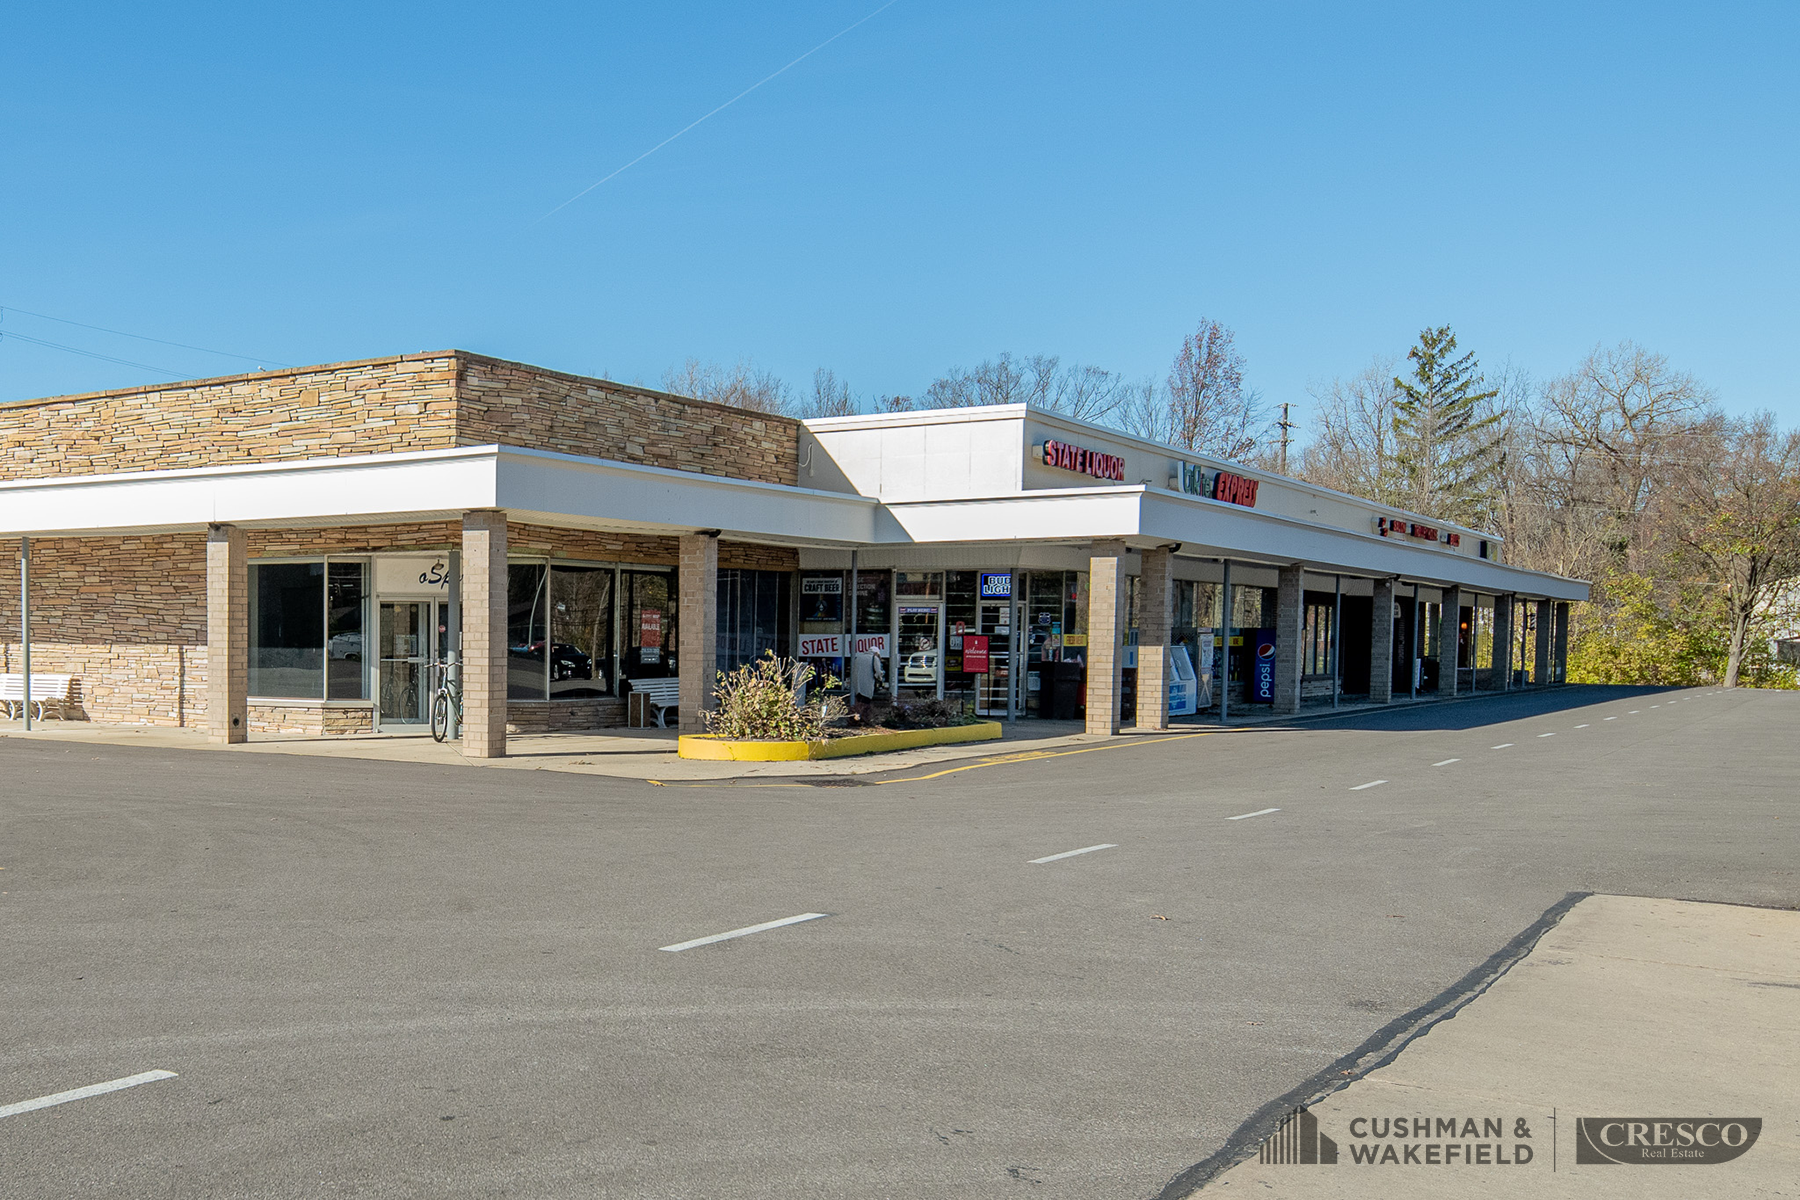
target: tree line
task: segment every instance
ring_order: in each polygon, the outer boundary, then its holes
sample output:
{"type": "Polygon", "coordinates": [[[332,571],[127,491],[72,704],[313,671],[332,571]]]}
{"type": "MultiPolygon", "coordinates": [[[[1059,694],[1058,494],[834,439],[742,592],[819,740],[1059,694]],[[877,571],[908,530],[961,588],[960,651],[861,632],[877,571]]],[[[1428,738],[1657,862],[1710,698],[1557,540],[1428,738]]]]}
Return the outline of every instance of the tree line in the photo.
{"type": "Polygon", "coordinates": [[[1203,319],[1179,346],[1165,377],[1140,379],[1046,355],[1001,354],[974,367],[948,369],[918,395],[858,395],[830,369],[820,369],[804,394],[749,364],[723,367],[691,361],[665,375],[664,386],[679,393],[803,418],[1022,402],[1214,457],[1280,471],[1329,488],[1498,534],[1510,564],[1591,580],[1594,596],[1572,619],[1568,678],[1575,682],[1795,687],[1794,639],[1800,638],[1800,430],[1783,428],[1770,412],[1729,415],[1711,390],[1660,354],[1631,342],[1595,349],[1565,374],[1540,382],[1509,366],[1488,372],[1448,326],[1425,328],[1411,348],[1309,391],[1298,452],[1289,453],[1288,427],[1245,377],[1246,364],[1229,327],[1203,319]]]}

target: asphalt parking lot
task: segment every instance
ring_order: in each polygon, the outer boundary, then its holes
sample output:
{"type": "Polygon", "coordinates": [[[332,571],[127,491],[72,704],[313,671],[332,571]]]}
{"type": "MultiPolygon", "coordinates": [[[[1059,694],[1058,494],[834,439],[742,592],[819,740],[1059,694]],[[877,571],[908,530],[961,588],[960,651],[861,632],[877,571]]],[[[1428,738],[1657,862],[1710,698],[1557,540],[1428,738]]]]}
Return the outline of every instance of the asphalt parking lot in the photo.
{"type": "Polygon", "coordinates": [[[157,1069],[175,1076],[0,1119],[0,1194],[23,1196],[1149,1197],[1226,1144],[1249,1116],[1466,979],[1571,893],[1599,892],[1788,907],[1800,905],[1800,694],[1570,688],[1279,728],[1188,732],[897,776],[674,788],[566,775],[0,740],[0,895],[6,968],[0,975],[0,1113],[7,1105],[157,1069]]]}

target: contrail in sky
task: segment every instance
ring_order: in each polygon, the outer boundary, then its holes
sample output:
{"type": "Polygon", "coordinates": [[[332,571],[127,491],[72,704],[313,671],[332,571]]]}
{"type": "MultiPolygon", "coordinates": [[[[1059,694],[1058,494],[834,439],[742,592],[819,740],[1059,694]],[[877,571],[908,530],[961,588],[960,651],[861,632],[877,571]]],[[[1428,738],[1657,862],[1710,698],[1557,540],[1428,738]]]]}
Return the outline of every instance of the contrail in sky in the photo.
{"type": "Polygon", "coordinates": [[[571,197],[537,219],[534,224],[542,221],[639,163],[691,130],[806,59],[875,17],[899,0],[888,1],[859,20],[820,43],[630,161],[571,197]]]}

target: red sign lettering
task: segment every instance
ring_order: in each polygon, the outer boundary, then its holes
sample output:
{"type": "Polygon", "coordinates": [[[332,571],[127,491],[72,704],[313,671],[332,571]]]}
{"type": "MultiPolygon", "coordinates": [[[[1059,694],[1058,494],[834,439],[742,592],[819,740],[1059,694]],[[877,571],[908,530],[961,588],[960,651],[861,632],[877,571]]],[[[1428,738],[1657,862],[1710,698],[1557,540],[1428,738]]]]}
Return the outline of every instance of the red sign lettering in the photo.
{"type": "Polygon", "coordinates": [[[1041,448],[1045,465],[1107,480],[1124,481],[1124,461],[1122,457],[1052,440],[1046,440],[1041,448]]]}
{"type": "Polygon", "coordinates": [[[1215,478],[1214,499],[1247,507],[1255,507],[1256,496],[1260,481],[1245,478],[1228,472],[1220,471],[1215,478]]]}

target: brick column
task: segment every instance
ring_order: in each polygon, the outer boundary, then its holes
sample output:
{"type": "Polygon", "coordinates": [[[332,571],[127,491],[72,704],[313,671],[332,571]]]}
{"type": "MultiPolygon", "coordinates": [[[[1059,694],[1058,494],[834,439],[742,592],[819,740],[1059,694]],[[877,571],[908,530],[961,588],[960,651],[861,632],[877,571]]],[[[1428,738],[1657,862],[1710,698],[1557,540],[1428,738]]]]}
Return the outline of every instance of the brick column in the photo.
{"type": "Polygon", "coordinates": [[[1168,689],[1165,679],[1173,619],[1173,553],[1169,548],[1160,547],[1143,552],[1139,594],[1139,637],[1136,700],[1136,727],[1141,730],[1163,730],[1169,728],[1168,689]]]}
{"type": "Polygon", "coordinates": [[[1551,679],[1550,669],[1554,610],[1552,602],[1546,599],[1537,602],[1537,617],[1533,671],[1533,683],[1540,685],[1548,684],[1551,679]]]}
{"type": "Polygon", "coordinates": [[[209,741],[219,744],[243,743],[247,740],[247,694],[249,623],[248,570],[245,533],[239,528],[228,525],[209,526],[207,542],[207,725],[209,741]]]}
{"type": "Polygon", "coordinates": [[[1460,614],[1462,591],[1453,588],[1443,590],[1440,608],[1439,665],[1439,696],[1454,696],[1458,694],[1459,673],[1457,667],[1459,661],[1458,648],[1460,629],[1460,614]]]}
{"type": "Polygon", "coordinates": [[[717,582],[718,542],[716,532],[684,535],[679,540],[679,648],[678,652],[679,696],[679,730],[684,733],[701,733],[705,728],[701,713],[714,707],[717,669],[717,582]]]}
{"type": "Polygon", "coordinates": [[[1555,622],[1553,664],[1553,681],[1559,684],[1567,683],[1567,659],[1568,655],[1570,607],[1567,602],[1558,602],[1555,606],[1555,622]]]}
{"type": "Polygon", "coordinates": [[[1387,704],[1392,698],[1394,640],[1394,601],[1395,585],[1393,579],[1376,579],[1373,586],[1370,667],[1370,699],[1372,703],[1387,704]]]}
{"type": "Polygon", "coordinates": [[[463,755],[476,758],[503,757],[506,752],[508,701],[507,627],[508,623],[508,521],[504,511],[474,510],[463,515],[461,574],[461,679],[463,702],[461,747],[463,755]]]}
{"type": "Polygon", "coordinates": [[[1125,597],[1125,545],[1119,541],[1093,543],[1090,553],[1088,644],[1086,679],[1086,733],[1114,735],[1120,730],[1121,687],[1120,644],[1126,618],[1123,608],[1125,597]]]}
{"type": "Polygon", "coordinates": [[[1494,677],[1490,682],[1491,690],[1505,690],[1509,688],[1512,668],[1513,609],[1515,605],[1515,597],[1509,594],[1495,596],[1495,618],[1493,630],[1493,667],[1494,677]]]}
{"type": "Polygon", "coordinates": [[[1279,714],[1296,714],[1300,709],[1304,612],[1303,571],[1299,564],[1279,568],[1275,622],[1275,649],[1273,701],[1272,712],[1279,714]]]}

